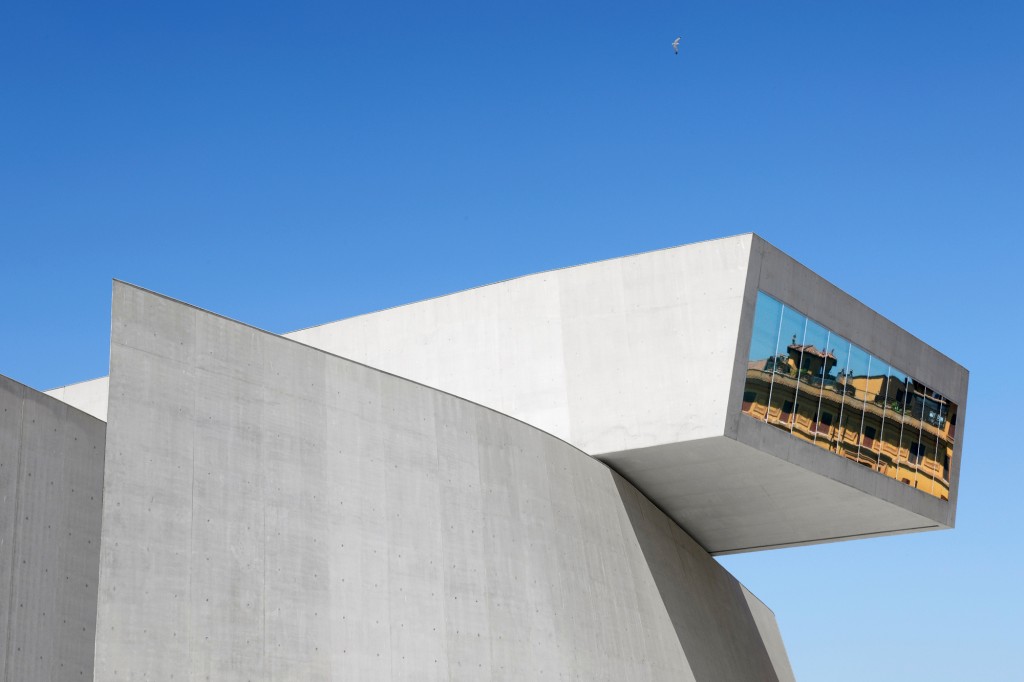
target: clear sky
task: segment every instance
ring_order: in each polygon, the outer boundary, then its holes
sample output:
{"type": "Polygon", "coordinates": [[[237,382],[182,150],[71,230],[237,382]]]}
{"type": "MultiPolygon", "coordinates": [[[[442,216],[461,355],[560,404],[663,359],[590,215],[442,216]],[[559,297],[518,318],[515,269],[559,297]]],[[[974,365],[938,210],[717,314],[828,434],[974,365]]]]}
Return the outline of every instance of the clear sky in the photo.
{"type": "Polygon", "coordinates": [[[121,278],[278,333],[545,269],[752,230],[971,370],[957,530],[748,554],[722,561],[776,612],[799,680],[1020,680],[1024,609],[1024,453],[1013,429],[1024,403],[1013,381],[1017,340],[1024,338],[1021,269],[1024,220],[1024,2],[977,1],[584,2],[580,1],[327,3],[12,2],[0,14],[0,372],[41,389],[107,374],[111,277],[121,278]],[[682,35],[678,57],[669,44],[682,35]]]}

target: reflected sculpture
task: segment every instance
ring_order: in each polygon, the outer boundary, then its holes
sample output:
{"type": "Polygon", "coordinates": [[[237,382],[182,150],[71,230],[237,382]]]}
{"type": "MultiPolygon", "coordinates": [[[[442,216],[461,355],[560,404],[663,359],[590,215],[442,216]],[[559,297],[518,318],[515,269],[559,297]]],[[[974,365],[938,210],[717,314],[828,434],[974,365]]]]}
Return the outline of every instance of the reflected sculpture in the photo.
{"type": "Polygon", "coordinates": [[[956,422],[956,405],[912,377],[867,352],[794,309],[759,291],[742,402],[743,412],[798,437],[941,499],[948,499],[956,422]]]}

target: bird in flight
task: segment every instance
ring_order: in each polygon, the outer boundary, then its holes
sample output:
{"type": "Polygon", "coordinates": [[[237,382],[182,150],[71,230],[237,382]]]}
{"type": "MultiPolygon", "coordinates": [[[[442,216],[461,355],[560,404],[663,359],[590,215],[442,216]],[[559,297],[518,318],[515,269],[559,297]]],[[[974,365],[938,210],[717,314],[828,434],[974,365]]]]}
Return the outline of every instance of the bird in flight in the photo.
{"type": "Polygon", "coordinates": [[[681,40],[681,37],[677,37],[671,44],[675,54],[678,55],[679,51],[679,44],[681,40]]]}

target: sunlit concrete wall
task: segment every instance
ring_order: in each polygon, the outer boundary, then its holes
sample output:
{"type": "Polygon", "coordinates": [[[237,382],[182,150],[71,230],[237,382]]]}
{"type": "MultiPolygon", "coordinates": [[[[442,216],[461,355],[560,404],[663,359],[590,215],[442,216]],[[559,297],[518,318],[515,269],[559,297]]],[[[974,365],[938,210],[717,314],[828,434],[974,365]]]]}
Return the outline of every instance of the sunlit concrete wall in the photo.
{"type": "MultiPolygon", "coordinates": [[[[952,527],[954,523],[966,408],[967,370],[754,235],[748,234],[532,275],[288,334],[295,340],[452,393],[504,412],[564,439],[605,462],[640,489],[708,551],[725,553],[952,527]],[[856,462],[837,457],[740,412],[757,291],[761,289],[943,393],[959,405],[959,433],[953,457],[948,500],[932,497],[856,462]]],[[[57,389],[54,395],[99,415],[105,407],[105,379],[57,389]]]]}
{"type": "Polygon", "coordinates": [[[57,682],[92,679],[95,617],[99,555],[105,423],[5,377],[0,377],[0,680],[7,682],[57,682]]]}
{"type": "Polygon", "coordinates": [[[97,640],[97,680],[148,679],[282,680],[381,679],[792,680],[773,616],[685,533],[620,476],[564,441],[479,405],[119,283],[114,296],[109,417],[97,640]]]}
{"type": "Polygon", "coordinates": [[[290,338],[444,390],[505,412],[569,441],[592,455],[721,435],[725,428],[753,235],[742,235],[536,274],[287,334],[290,338]]]}
{"type": "Polygon", "coordinates": [[[727,553],[950,527],[954,523],[956,475],[949,502],[936,499],[740,414],[756,291],[761,289],[829,324],[853,341],[940,387],[965,407],[967,371],[754,235],[747,234],[537,274],[290,333],[288,337],[428,384],[500,410],[556,434],[615,468],[712,553],[727,553]]]}
{"type": "Polygon", "coordinates": [[[101,420],[106,421],[108,397],[108,376],[48,390],[44,394],[51,396],[101,420]]]}

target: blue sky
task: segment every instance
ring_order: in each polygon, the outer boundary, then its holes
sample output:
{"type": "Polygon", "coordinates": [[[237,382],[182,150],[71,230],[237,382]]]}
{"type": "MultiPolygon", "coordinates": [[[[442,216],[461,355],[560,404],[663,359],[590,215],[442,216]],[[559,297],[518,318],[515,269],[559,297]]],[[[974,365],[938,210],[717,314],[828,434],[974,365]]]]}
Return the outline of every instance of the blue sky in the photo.
{"type": "Polygon", "coordinates": [[[40,389],[106,374],[111,277],[121,278],[270,330],[284,331],[541,270],[752,230],[971,370],[957,530],[741,555],[722,562],[776,611],[797,675],[801,680],[1018,680],[1024,552],[1019,545],[1023,449],[1010,430],[1021,401],[1013,380],[1014,339],[1024,338],[1020,280],[1024,219],[1024,4],[1017,2],[608,2],[390,3],[7,3],[0,25],[0,372],[40,389]],[[678,57],[669,43],[683,36],[678,57]]]}

